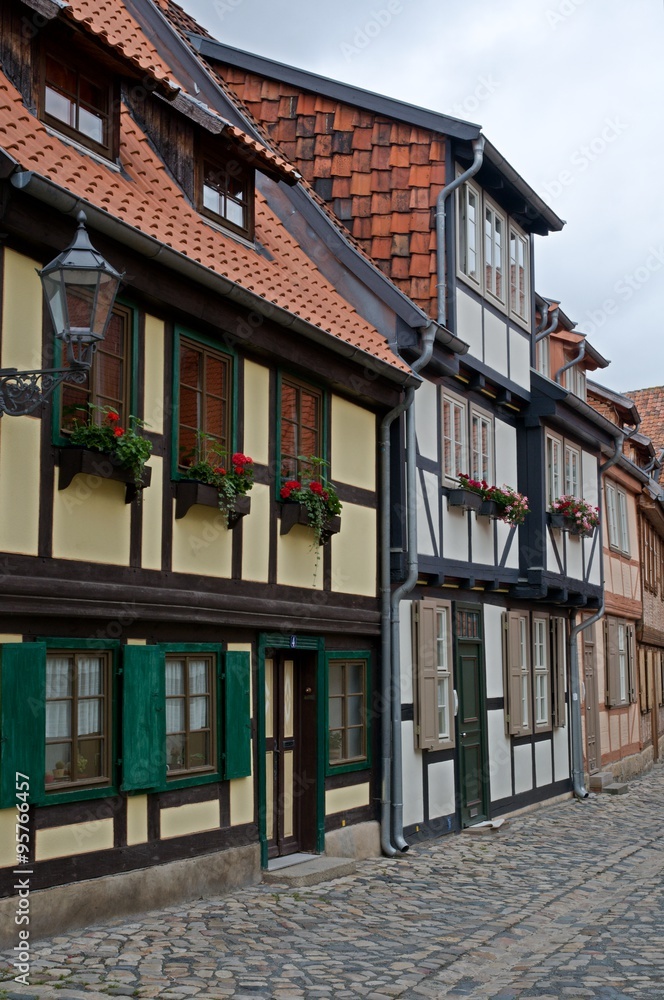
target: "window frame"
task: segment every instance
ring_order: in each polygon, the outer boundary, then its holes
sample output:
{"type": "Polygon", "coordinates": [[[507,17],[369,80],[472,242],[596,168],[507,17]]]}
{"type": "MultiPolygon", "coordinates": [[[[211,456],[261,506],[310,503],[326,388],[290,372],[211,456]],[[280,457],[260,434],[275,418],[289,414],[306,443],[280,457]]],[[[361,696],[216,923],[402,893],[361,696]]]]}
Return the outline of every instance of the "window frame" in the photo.
{"type": "Polygon", "coordinates": [[[563,447],[564,457],[564,491],[565,495],[581,496],[583,491],[581,480],[581,452],[577,447],[564,443],[563,447]],[[568,460],[576,458],[576,475],[573,477],[569,471],[572,463],[568,460]]]}
{"type": "Polygon", "coordinates": [[[457,189],[456,196],[457,223],[456,230],[457,272],[458,276],[476,290],[482,292],[484,287],[483,274],[483,247],[484,235],[483,214],[483,200],[481,188],[468,179],[457,189]],[[466,269],[466,252],[468,225],[464,221],[469,192],[472,192],[477,200],[477,212],[475,226],[476,277],[466,269]]]}
{"type": "Polygon", "coordinates": [[[228,451],[230,455],[237,450],[238,405],[239,406],[237,387],[238,379],[238,358],[236,352],[225,346],[221,348],[216,340],[205,335],[194,332],[178,324],[175,329],[173,352],[173,404],[171,426],[171,432],[173,444],[171,462],[171,476],[175,481],[186,477],[186,467],[181,466],[179,460],[180,416],[180,363],[182,340],[190,344],[195,348],[199,346],[204,353],[218,354],[228,365],[228,390],[227,417],[228,451]]]}
{"type": "Polygon", "coordinates": [[[627,500],[627,492],[619,487],[616,482],[606,480],[605,485],[605,502],[607,526],[607,536],[609,548],[616,553],[626,556],[630,556],[629,522],[627,500]]]}
{"type": "Polygon", "coordinates": [[[562,438],[548,431],[545,435],[546,484],[547,507],[562,495],[561,488],[564,482],[564,468],[563,464],[564,446],[562,438]]]}
{"type": "MultiPolygon", "coordinates": [[[[139,341],[139,319],[138,310],[124,298],[117,298],[112,312],[124,314],[126,325],[127,350],[124,355],[123,394],[122,404],[125,412],[121,414],[121,419],[126,422],[129,415],[138,416],[138,380],[136,376],[139,366],[139,355],[141,348],[139,341]]],[[[69,444],[70,433],[63,426],[64,385],[60,385],[54,393],[51,418],[54,445],[62,446],[69,444]]],[[[67,367],[64,344],[57,340],[55,350],[55,356],[60,367],[67,367]]],[[[93,381],[93,387],[97,385],[100,375],[98,361],[100,348],[98,348],[90,371],[93,381]]],[[[90,389],[89,401],[94,405],[98,405],[99,395],[90,389]]]]}
{"type": "Polygon", "coordinates": [[[626,619],[613,616],[606,616],[604,632],[605,678],[605,702],[608,709],[627,707],[636,701],[636,685],[635,681],[636,657],[634,635],[634,623],[626,619]],[[621,648],[621,634],[624,638],[623,648],[621,648]]]}
{"type": "Polygon", "coordinates": [[[416,749],[433,751],[450,749],[456,746],[456,703],[454,681],[455,666],[453,637],[454,631],[453,605],[451,601],[428,598],[411,603],[413,652],[414,732],[416,749]],[[449,731],[447,735],[441,735],[439,723],[439,704],[438,687],[441,681],[445,684],[449,717],[449,731]],[[441,669],[438,655],[440,638],[438,632],[438,617],[441,613],[445,616],[446,624],[445,637],[447,669],[441,669]]]}
{"type": "Polygon", "coordinates": [[[503,612],[503,666],[505,735],[519,737],[547,733],[566,726],[567,627],[565,618],[543,612],[513,609],[503,612]],[[545,699],[542,713],[542,692],[545,699]],[[527,718],[524,712],[524,702],[527,709],[527,718]]]}
{"type": "MultiPolygon", "coordinates": [[[[198,658],[210,661],[207,670],[208,685],[204,696],[208,698],[208,726],[204,729],[209,732],[209,741],[211,762],[199,768],[189,766],[176,769],[171,773],[168,760],[172,755],[168,748],[169,736],[180,735],[166,730],[166,781],[169,788],[173,782],[189,778],[203,776],[219,772],[218,748],[218,722],[219,718],[218,689],[220,666],[219,657],[215,651],[184,652],[180,650],[164,654],[165,681],[167,663],[182,659],[185,665],[184,676],[184,691],[182,696],[168,694],[165,689],[165,708],[170,700],[182,697],[184,704],[185,725],[184,732],[186,753],[187,743],[192,731],[189,724],[189,712],[191,697],[200,697],[189,692],[189,661],[198,658]]],[[[168,726],[168,711],[164,723],[168,726]]]]}
{"type": "MultiPolygon", "coordinates": [[[[200,214],[228,232],[239,236],[252,243],[255,231],[255,168],[250,165],[237,149],[228,144],[222,150],[223,140],[215,142],[202,140],[197,143],[196,152],[195,183],[195,198],[197,207],[200,214]],[[207,174],[207,167],[217,168],[220,173],[234,175],[226,169],[228,165],[236,162],[243,177],[244,193],[246,200],[246,225],[241,225],[205,205],[205,181],[207,174]]],[[[232,202],[238,201],[233,197],[232,202]]]]}
{"type": "Polygon", "coordinates": [[[305,463],[300,463],[295,455],[297,463],[297,470],[294,476],[282,474],[282,435],[283,413],[282,406],[284,381],[299,390],[304,390],[319,398],[319,420],[318,439],[320,447],[320,451],[317,457],[329,462],[329,396],[326,390],[320,385],[314,382],[308,382],[286,371],[282,370],[278,372],[277,386],[276,445],[276,466],[275,487],[277,499],[281,499],[279,492],[284,482],[291,478],[300,479],[305,468],[305,463]]]}
{"type": "Polygon", "coordinates": [[[487,481],[490,485],[494,482],[495,456],[495,447],[494,443],[495,425],[493,415],[472,403],[469,409],[469,430],[468,455],[471,478],[487,481]],[[477,452],[474,446],[473,439],[474,421],[479,420],[480,425],[485,425],[487,429],[488,452],[487,457],[487,475],[480,474],[479,470],[475,468],[475,459],[476,455],[484,456],[482,452],[477,452]]]}
{"type": "Polygon", "coordinates": [[[508,248],[509,290],[508,288],[509,311],[509,317],[525,329],[530,329],[531,296],[530,289],[530,241],[527,236],[511,219],[509,225],[508,248]],[[515,306],[514,299],[519,298],[521,293],[519,285],[513,286],[511,273],[512,263],[512,243],[513,239],[524,247],[524,268],[523,287],[524,311],[522,315],[515,306]],[[513,293],[513,287],[517,288],[516,297],[513,293]]]}
{"type": "Polygon", "coordinates": [[[38,76],[38,112],[40,121],[50,128],[96,154],[113,163],[117,159],[119,148],[120,116],[119,111],[119,88],[113,73],[99,59],[94,62],[94,78],[86,76],[85,69],[91,54],[78,51],[71,42],[66,43],[64,39],[50,37],[43,42],[40,53],[38,76]],[[103,113],[107,123],[108,143],[101,143],[46,110],[46,101],[47,61],[49,57],[65,66],[69,70],[77,74],[77,100],[75,105],[78,113],[80,105],[80,77],[86,79],[94,86],[106,93],[107,103],[107,111],[103,113]],[[104,80],[99,80],[100,74],[104,80]]]}
{"type": "Polygon", "coordinates": [[[371,677],[372,679],[371,651],[366,650],[336,650],[326,652],[324,658],[325,673],[324,690],[324,724],[325,740],[324,745],[325,767],[325,775],[329,776],[367,770],[371,768],[372,760],[372,724],[373,718],[371,677]],[[361,661],[364,665],[364,727],[365,754],[361,759],[345,760],[334,763],[330,761],[329,747],[330,721],[329,703],[330,699],[330,664],[337,661],[348,663],[361,661]]]}
{"type": "Polygon", "coordinates": [[[444,478],[447,482],[458,483],[459,473],[469,473],[468,452],[468,433],[469,429],[468,406],[466,401],[443,388],[441,403],[442,441],[442,465],[444,478]],[[458,443],[455,438],[446,436],[446,404],[460,412],[461,416],[461,423],[462,439],[458,443]],[[448,466],[446,458],[446,440],[450,441],[450,455],[454,455],[453,465],[455,470],[454,474],[448,470],[448,466]],[[456,450],[459,446],[461,453],[460,467],[456,469],[456,450]]]}
{"type": "MultiPolygon", "coordinates": [[[[484,294],[504,312],[507,307],[508,292],[506,266],[508,242],[509,244],[507,214],[499,208],[494,201],[484,193],[482,217],[482,235],[483,245],[482,262],[484,282],[484,294]],[[503,296],[499,295],[493,288],[489,287],[489,267],[494,275],[497,271],[493,258],[493,252],[495,244],[496,219],[502,223],[502,241],[500,247],[500,273],[502,277],[503,296]],[[487,213],[492,215],[491,232],[492,260],[490,266],[487,262],[486,254],[487,244],[487,213]]],[[[493,285],[497,284],[494,279],[493,285]]]]}
{"type": "Polygon", "coordinates": [[[543,376],[550,379],[550,338],[547,336],[536,342],[535,347],[535,369],[543,376]]]}
{"type": "Polygon", "coordinates": [[[533,726],[535,732],[543,732],[551,729],[552,711],[551,669],[551,650],[550,621],[548,614],[533,612],[532,619],[532,659],[533,681],[533,726]],[[538,705],[544,697],[544,710],[543,714],[539,712],[538,705]],[[542,653],[541,659],[538,655],[540,648],[542,653]],[[543,696],[539,691],[543,686],[543,696]],[[542,636],[537,636],[540,631],[542,636]]]}

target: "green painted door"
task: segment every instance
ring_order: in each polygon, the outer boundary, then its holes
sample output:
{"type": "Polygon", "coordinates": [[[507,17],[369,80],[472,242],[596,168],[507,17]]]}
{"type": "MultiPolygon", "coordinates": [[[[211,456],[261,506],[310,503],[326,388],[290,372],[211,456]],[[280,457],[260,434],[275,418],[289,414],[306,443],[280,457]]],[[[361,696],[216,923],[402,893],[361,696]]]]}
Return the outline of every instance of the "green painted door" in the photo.
{"type": "Polygon", "coordinates": [[[488,797],[486,767],[486,732],[485,721],[486,715],[484,698],[482,643],[464,640],[458,642],[457,653],[458,716],[457,720],[461,823],[464,828],[488,819],[488,797]]]}

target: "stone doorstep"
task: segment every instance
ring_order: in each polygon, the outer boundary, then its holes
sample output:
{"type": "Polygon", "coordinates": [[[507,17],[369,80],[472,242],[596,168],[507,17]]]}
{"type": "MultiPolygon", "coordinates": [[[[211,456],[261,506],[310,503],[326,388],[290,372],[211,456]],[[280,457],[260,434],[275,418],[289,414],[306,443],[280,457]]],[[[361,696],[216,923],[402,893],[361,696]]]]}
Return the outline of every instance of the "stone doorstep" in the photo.
{"type": "Polygon", "coordinates": [[[614,782],[606,785],[602,790],[605,793],[613,795],[619,795],[626,794],[629,789],[629,784],[614,782]]]}
{"type": "Polygon", "coordinates": [[[271,871],[262,871],[262,882],[271,884],[284,883],[293,888],[313,885],[356,873],[358,863],[352,858],[318,856],[311,860],[298,863],[271,871]]]}
{"type": "Polygon", "coordinates": [[[603,791],[607,785],[612,784],[615,780],[612,771],[608,770],[589,775],[589,788],[593,791],[603,791]]]}

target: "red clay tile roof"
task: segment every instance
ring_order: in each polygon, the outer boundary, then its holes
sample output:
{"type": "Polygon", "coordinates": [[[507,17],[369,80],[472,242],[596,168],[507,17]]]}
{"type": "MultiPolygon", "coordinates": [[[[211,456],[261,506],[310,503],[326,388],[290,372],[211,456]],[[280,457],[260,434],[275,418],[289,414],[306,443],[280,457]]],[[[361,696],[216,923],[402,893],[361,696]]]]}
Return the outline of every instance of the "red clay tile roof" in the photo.
{"type": "Polygon", "coordinates": [[[47,131],[26,109],[15,87],[0,73],[0,144],[23,168],[32,170],[101,209],[272,303],[405,373],[410,369],[393,354],[384,336],[367,323],[338,293],[295,242],[258,192],[256,196],[256,236],[274,258],[273,262],[210,225],[190,206],[181,190],[174,183],[148,141],[125,107],[122,108],[120,154],[123,173],[116,173],[47,131]]]}
{"type": "Polygon", "coordinates": [[[314,94],[280,81],[268,79],[239,68],[224,65],[215,68],[224,81],[263,126],[286,158],[294,163],[319,196],[346,227],[362,249],[399,288],[434,318],[437,312],[436,265],[432,213],[438,194],[445,182],[444,143],[437,134],[314,94]]]}
{"type": "Polygon", "coordinates": [[[108,45],[116,49],[142,73],[148,73],[156,80],[166,85],[171,81],[175,84],[174,75],[145,35],[139,25],[126,8],[122,0],[68,0],[68,5],[63,11],[63,15],[77,22],[80,27],[99,37],[108,45]]]}
{"type": "Polygon", "coordinates": [[[639,412],[641,419],[640,432],[651,439],[657,451],[664,448],[664,386],[643,389],[625,392],[624,395],[633,400],[639,412]]]}

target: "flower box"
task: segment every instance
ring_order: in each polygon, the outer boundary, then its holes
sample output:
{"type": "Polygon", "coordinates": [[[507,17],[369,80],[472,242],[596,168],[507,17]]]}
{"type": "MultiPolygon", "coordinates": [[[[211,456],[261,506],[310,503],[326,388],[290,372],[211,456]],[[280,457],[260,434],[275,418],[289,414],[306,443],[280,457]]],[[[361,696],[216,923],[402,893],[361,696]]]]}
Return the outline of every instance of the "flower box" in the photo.
{"type": "Polygon", "coordinates": [[[567,525],[567,529],[569,532],[570,536],[585,537],[592,537],[594,532],[594,527],[584,528],[580,526],[574,521],[570,520],[567,525]]]}
{"type": "MultiPolygon", "coordinates": [[[[309,513],[304,503],[286,501],[281,504],[281,516],[280,535],[288,534],[295,525],[310,526],[309,513]]],[[[341,520],[340,515],[334,515],[325,523],[320,540],[321,545],[326,543],[332,535],[340,532],[341,520]]]]}
{"type": "MultiPolygon", "coordinates": [[[[192,506],[197,505],[207,506],[219,510],[219,492],[216,487],[196,480],[181,480],[175,483],[176,509],[174,518],[179,519],[185,516],[192,506]]],[[[234,528],[244,516],[250,513],[251,507],[251,498],[247,496],[237,496],[233,507],[228,513],[228,528],[234,528]]]]}
{"type": "Polygon", "coordinates": [[[130,503],[138,497],[140,491],[150,485],[152,469],[146,465],[143,469],[143,481],[141,486],[137,488],[132,470],[120,465],[117,461],[109,455],[80,446],[66,446],[58,449],[58,463],[59,467],[58,490],[67,489],[77,474],[86,474],[126,484],[125,503],[130,503]]]}
{"type": "Polygon", "coordinates": [[[559,530],[569,530],[569,521],[563,514],[554,512],[548,512],[547,517],[548,523],[551,528],[559,530]]]}
{"type": "Polygon", "coordinates": [[[484,499],[482,502],[477,512],[478,516],[485,516],[494,519],[500,519],[504,509],[496,500],[488,500],[484,499]]]}
{"type": "Polygon", "coordinates": [[[448,503],[448,508],[453,507],[461,509],[465,511],[479,511],[483,501],[481,494],[465,488],[444,488],[448,503]]]}

